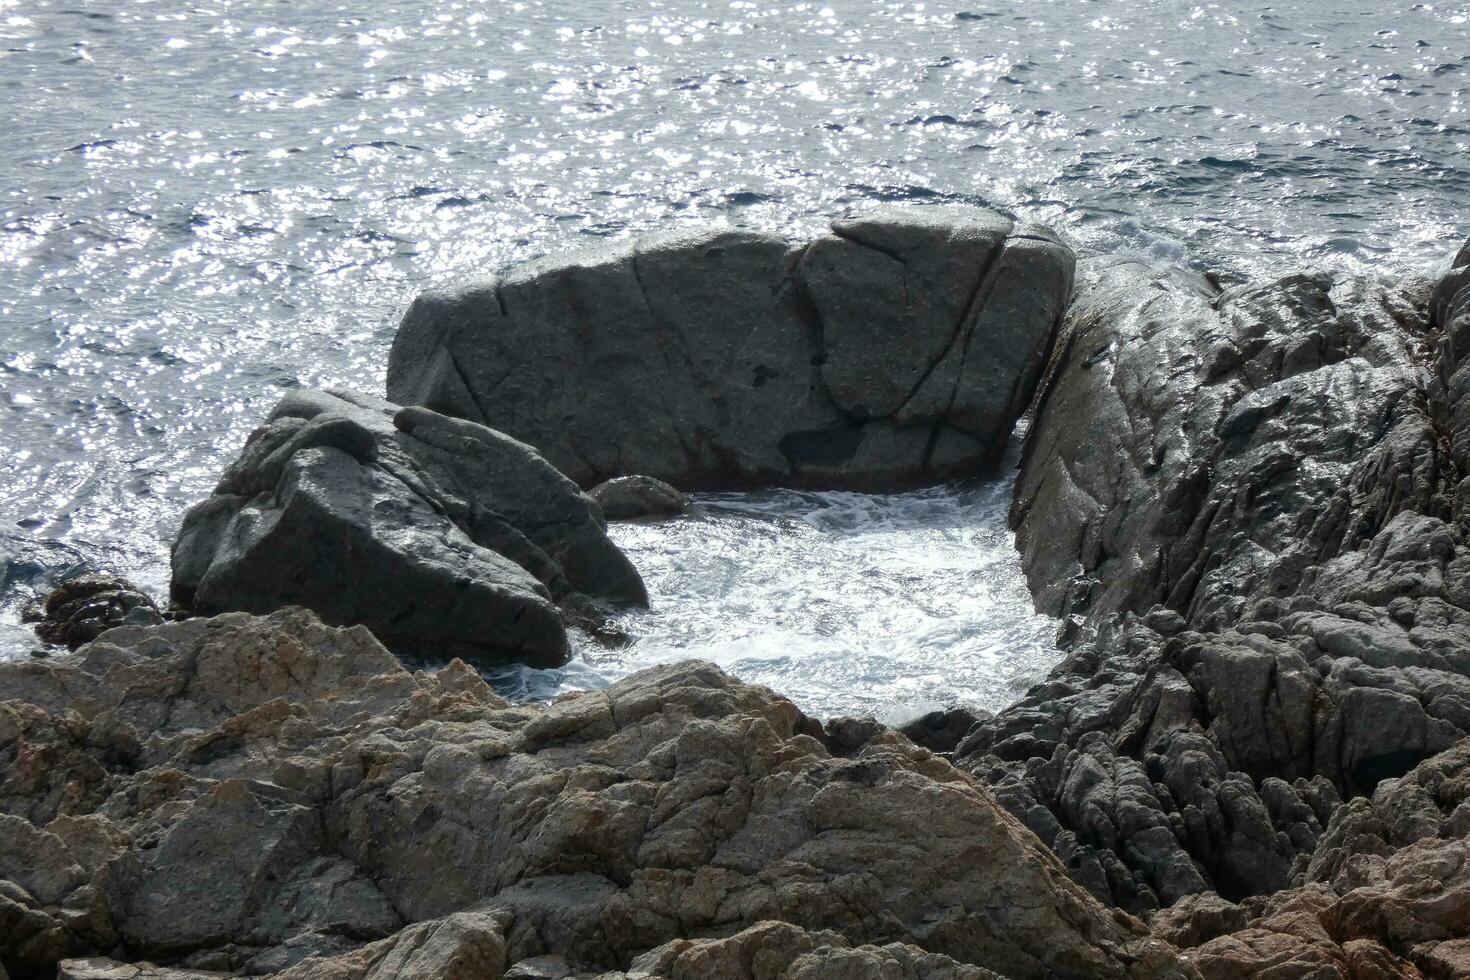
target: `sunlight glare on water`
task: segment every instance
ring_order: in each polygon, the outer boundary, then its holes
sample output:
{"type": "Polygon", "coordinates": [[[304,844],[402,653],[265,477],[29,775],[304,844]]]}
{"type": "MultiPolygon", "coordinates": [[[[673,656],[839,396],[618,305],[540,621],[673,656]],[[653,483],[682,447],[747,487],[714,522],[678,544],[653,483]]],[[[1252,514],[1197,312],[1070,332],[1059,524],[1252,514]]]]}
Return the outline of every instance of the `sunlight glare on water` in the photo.
{"type": "MultiPolygon", "coordinates": [[[[760,0],[403,0],[374,4],[252,0],[0,0],[0,473],[0,534],[22,532],[70,545],[162,596],[170,542],[185,508],[203,498],[246,437],[286,390],[332,384],[379,392],[397,319],[417,292],[549,253],[673,225],[735,223],[799,234],[842,212],[883,202],[986,204],[1053,225],[1079,248],[1194,264],[1231,281],[1309,264],[1398,275],[1433,270],[1470,231],[1470,7],[1377,0],[1173,3],[783,2],[760,0]]],[[[879,525],[849,532],[821,528],[859,505],[789,499],[779,515],[754,502],[713,501],[692,528],[619,530],[653,584],[659,610],[629,626],[643,638],[625,654],[588,652],[589,667],[609,676],[633,663],[695,648],[819,705],[870,705],[972,692],[1000,699],[1028,645],[1019,578],[964,534],[999,542],[1002,508],[977,510],[972,525],[905,524],[911,503],[875,504],[879,525]],[[762,575],[730,579],[740,561],[761,561],[762,575]]],[[[0,656],[28,648],[12,596],[0,598],[0,656]]]]}

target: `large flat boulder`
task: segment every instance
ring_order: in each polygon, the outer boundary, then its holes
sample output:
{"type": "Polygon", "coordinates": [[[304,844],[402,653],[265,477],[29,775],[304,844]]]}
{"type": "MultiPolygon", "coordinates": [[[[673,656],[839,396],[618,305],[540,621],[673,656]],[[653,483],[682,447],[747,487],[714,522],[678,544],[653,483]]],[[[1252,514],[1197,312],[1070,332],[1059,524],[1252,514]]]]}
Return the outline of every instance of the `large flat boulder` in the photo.
{"type": "Polygon", "coordinates": [[[297,608],[261,618],[238,613],[159,626],[116,628],[75,653],[0,669],[0,964],[22,976],[49,974],[60,960],[112,955],[167,967],[300,977],[495,977],[506,964],[561,962],[578,974],[624,969],[661,976],[869,976],[1053,978],[1183,978],[1193,975],[1135,919],[1104,907],[1069,880],[1061,864],[975,781],[895,733],[881,733],[846,758],[828,754],[816,725],[786,699],[696,661],[660,667],[546,706],[506,704],[464,663],[412,675],[362,627],[335,629],[297,608]],[[752,957],[769,965],[739,973],[752,957]]]}
{"type": "Polygon", "coordinates": [[[647,474],[688,490],[768,485],[892,489],[976,474],[998,460],[1014,422],[1029,402],[1072,288],[1073,253],[1049,232],[971,207],[888,208],[832,223],[830,233],[804,243],[747,231],[720,229],[650,237],[535,262],[486,281],[420,295],[404,318],[390,352],[388,397],[492,426],[534,446],[584,488],[622,474],[647,474]]]}
{"type": "Polygon", "coordinates": [[[481,663],[516,661],[557,666],[568,658],[565,621],[594,622],[607,605],[646,604],[647,594],[636,571],[608,537],[598,507],[533,449],[481,425],[346,392],[299,391],[283,399],[226,472],[212,496],[188,512],[173,548],[172,598],[201,615],[236,610],[263,614],[288,605],[304,605],[336,625],[363,624],[400,654],[443,661],[455,656],[481,663]]]}

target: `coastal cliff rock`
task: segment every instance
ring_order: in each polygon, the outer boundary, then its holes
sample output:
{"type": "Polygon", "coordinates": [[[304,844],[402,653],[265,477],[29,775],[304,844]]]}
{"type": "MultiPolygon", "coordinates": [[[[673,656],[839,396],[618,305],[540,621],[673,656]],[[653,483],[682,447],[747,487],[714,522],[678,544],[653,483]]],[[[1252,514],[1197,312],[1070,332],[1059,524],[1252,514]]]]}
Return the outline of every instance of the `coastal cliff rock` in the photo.
{"type": "Polygon", "coordinates": [[[188,512],[173,549],[172,598],[198,614],[237,611],[262,613],[299,603],[336,625],[364,624],[395,651],[413,657],[462,657],[485,664],[516,660],[552,666],[565,662],[568,646],[563,619],[595,624],[603,604],[647,604],[647,595],[638,573],[609,539],[597,506],[530,448],[484,426],[347,392],[298,391],[285,396],[224,475],[212,496],[188,512]]]}
{"type": "Polygon", "coordinates": [[[957,749],[957,758],[1063,858],[1075,878],[1109,901],[1139,912],[1175,906],[1154,923],[1207,976],[1243,976],[1276,964],[1285,976],[1459,976],[1470,935],[1470,894],[1456,786],[1470,779],[1463,748],[1470,733],[1470,503],[1458,389],[1467,303],[1464,254],[1439,288],[1302,274],[1221,292],[1187,274],[1113,260],[1092,268],[1067,319],[1024,453],[1012,517],[1039,607],[1066,616],[1067,660],[1017,704],[975,727],[957,749]]]}
{"type": "MultiPolygon", "coordinates": [[[[821,731],[786,700],[695,661],[659,668],[547,706],[508,706],[460,661],[437,673],[410,674],[363,628],[335,629],[301,609],[115,629],[72,655],[0,666],[0,963],[17,978],[46,975],[63,959],[112,957],[118,976],[177,975],[125,964],[309,978],[517,976],[560,961],[579,974],[611,970],[651,976],[819,977],[840,969],[904,977],[1191,977],[1195,974],[1130,916],[1102,907],[978,783],[904,738],[883,732],[850,758],[833,758],[813,735],[821,731]]],[[[113,968],[93,962],[68,964],[76,971],[113,968]]]]}
{"type": "Polygon", "coordinates": [[[1352,978],[1362,977],[1455,978],[1470,975],[1470,805],[1470,739],[1453,749],[1427,760],[1403,777],[1382,781],[1371,797],[1360,797],[1337,809],[1296,888],[1234,904],[1214,895],[1194,895],[1152,919],[1153,934],[1181,948],[1206,979],[1262,975],[1273,969],[1283,975],[1352,978]]]}
{"type": "Polygon", "coordinates": [[[803,243],[749,231],[714,230],[649,237],[576,255],[545,259],[477,284],[420,295],[404,317],[391,351],[387,386],[390,399],[483,423],[530,444],[584,488],[619,475],[644,474],[692,491],[775,485],[888,490],[974,475],[997,462],[1015,421],[1029,402],[1072,285],[1074,255],[1049,232],[973,208],[889,208],[831,223],[831,233],[803,243]]]}

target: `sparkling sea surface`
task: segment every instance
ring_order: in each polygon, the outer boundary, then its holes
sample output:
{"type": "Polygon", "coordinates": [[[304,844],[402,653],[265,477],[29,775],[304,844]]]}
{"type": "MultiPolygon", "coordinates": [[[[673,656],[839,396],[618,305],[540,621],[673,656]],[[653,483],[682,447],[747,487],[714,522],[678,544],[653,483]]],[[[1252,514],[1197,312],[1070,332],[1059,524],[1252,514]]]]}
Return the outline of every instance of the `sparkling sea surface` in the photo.
{"type": "MultiPolygon", "coordinates": [[[[575,245],[680,223],[740,223],[797,234],[875,202],[970,202],[1052,224],[1082,251],[1123,252],[1205,268],[1227,280],[1310,265],[1408,275],[1434,272],[1470,230],[1470,2],[1111,3],[1089,0],[1041,3],[389,2],[365,5],[251,0],[0,0],[0,529],[53,540],[163,596],[168,545],[184,509],[204,496],[250,430],[288,388],[333,384],[379,391],[396,320],[418,290],[575,245]]],[[[622,652],[593,648],[561,675],[505,674],[498,683],[531,696],[605,681],[642,663],[704,655],[824,713],[899,715],[935,703],[1002,704],[1054,662],[1053,624],[1032,614],[1004,525],[1005,481],[893,498],[780,493],[704,499],[693,520],[614,531],[648,578],[656,609],[627,623],[637,641],[622,652]]],[[[33,645],[14,619],[23,589],[0,594],[0,656],[21,655],[33,645]]]]}

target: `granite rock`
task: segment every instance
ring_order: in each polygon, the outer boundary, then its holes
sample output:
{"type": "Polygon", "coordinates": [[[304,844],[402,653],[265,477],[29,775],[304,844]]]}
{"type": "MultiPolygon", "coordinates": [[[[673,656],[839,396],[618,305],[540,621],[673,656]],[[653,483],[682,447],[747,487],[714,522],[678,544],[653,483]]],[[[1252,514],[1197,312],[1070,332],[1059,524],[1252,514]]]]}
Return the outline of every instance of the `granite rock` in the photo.
{"type": "Polygon", "coordinates": [[[957,207],[884,208],[831,223],[831,232],[801,243],[750,231],[721,229],[665,234],[531,263],[497,278],[418,296],[400,324],[388,364],[388,397],[492,426],[531,445],[584,487],[621,475],[644,474],[693,491],[773,485],[888,490],[973,475],[995,465],[1035,386],[1072,286],[1074,255],[1052,233],[983,210],[957,207]]]}

